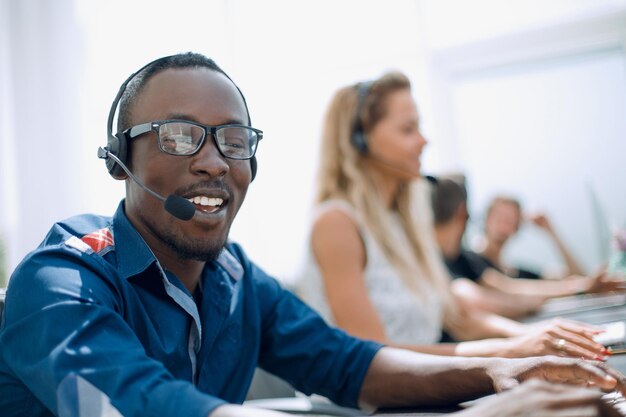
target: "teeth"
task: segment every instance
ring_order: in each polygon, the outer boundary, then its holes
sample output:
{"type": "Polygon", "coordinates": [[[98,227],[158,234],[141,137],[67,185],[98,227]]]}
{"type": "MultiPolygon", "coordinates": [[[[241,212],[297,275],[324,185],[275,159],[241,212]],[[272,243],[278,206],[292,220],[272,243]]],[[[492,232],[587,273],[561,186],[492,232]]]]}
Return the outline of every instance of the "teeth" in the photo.
{"type": "Polygon", "coordinates": [[[187,200],[191,202],[198,205],[205,206],[214,206],[212,207],[220,206],[224,203],[222,198],[212,198],[205,196],[196,196],[187,200]]]}

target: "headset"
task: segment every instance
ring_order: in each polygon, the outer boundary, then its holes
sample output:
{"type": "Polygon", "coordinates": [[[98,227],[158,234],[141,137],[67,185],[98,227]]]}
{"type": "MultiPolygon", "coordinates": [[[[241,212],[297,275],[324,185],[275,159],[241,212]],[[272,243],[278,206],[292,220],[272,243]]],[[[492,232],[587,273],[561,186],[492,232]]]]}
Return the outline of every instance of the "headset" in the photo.
{"type": "Polygon", "coordinates": [[[367,81],[365,82],[361,82],[357,84],[357,103],[353,126],[351,140],[351,142],[360,154],[365,155],[369,153],[367,138],[365,134],[361,119],[361,113],[366,98],[370,92],[373,81],[367,81]]]}
{"type": "MultiPolygon", "coordinates": [[[[127,170],[121,165],[127,164],[128,148],[128,138],[121,132],[113,133],[113,121],[121,99],[129,83],[133,81],[137,75],[146,69],[174,57],[176,55],[171,55],[156,59],[148,63],[132,74],[123,82],[117,94],[114,99],[109,112],[107,123],[107,144],[104,149],[100,148],[98,152],[98,157],[105,160],[106,167],[109,173],[113,178],[118,179],[123,178],[124,173],[128,174],[127,170]]],[[[222,72],[233,84],[243,99],[249,125],[251,125],[251,120],[246,100],[243,94],[239,88],[225,72],[222,72]]],[[[251,182],[255,178],[257,170],[257,164],[256,155],[250,158],[251,172],[251,182]]]]}
{"type": "MultiPolygon", "coordinates": [[[[367,137],[365,133],[361,118],[361,114],[366,99],[370,92],[375,81],[371,80],[370,81],[360,82],[356,85],[357,91],[357,102],[353,125],[352,129],[351,142],[355,149],[362,155],[377,161],[379,163],[397,171],[402,171],[411,173],[413,176],[413,172],[404,168],[396,163],[373,153],[369,148],[367,137]]],[[[435,178],[427,176],[426,177],[428,181],[433,182],[435,178]]]]}

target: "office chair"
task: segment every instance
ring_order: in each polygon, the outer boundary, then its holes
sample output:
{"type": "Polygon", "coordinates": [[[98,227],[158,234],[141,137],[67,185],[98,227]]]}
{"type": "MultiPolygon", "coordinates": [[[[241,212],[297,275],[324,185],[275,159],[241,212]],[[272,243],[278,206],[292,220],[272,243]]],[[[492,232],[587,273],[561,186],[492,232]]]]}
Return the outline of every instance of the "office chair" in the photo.
{"type": "Polygon", "coordinates": [[[6,289],[4,288],[0,288],[0,323],[2,323],[3,312],[5,301],[6,289]]]}

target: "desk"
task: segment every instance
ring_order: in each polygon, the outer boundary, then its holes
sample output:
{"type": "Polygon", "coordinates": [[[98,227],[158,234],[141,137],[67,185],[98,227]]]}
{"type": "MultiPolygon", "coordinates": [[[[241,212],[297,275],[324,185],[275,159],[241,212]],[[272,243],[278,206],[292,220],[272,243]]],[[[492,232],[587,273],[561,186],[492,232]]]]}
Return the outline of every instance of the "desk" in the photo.
{"type": "Polygon", "coordinates": [[[451,407],[451,408],[414,411],[397,409],[395,410],[382,410],[371,415],[373,416],[388,417],[416,417],[437,416],[446,415],[451,413],[462,409],[458,407],[451,407]]]}

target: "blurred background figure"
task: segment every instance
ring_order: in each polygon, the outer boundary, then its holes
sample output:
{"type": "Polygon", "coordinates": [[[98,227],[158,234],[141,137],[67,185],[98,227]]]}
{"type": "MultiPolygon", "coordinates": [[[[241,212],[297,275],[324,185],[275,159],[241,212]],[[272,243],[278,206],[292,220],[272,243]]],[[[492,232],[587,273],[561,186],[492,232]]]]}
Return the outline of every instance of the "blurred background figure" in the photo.
{"type": "Polygon", "coordinates": [[[339,89],[332,98],[327,110],[321,142],[316,203],[306,260],[303,264],[299,295],[322,314],[326,320],[353,335],[420,352],[464,356],[519,356],[555,354],[600,358],[605,354],[604,347],[592,340],[595,329],[591,326],[565,321],[525,325],[467,304],[458,304],[450,288],[450,277],[443,264],[433,233],[428,184],[421,176],[421,156],[427,142],[420,130],[421,122],[411,91],[411,83],[404,73],[392,71],[375,80],[349,85],[339,89]],[[465,340],[460,343],[439,344],[443,329],[455,340],[465,340]],[[560,339],[567,340],[567,349],[558,344],[560,339]],[[490,337],[503,338],[481,340],[490,337]]]}
{"type": "Polygon", "coordinates": [[[566,267],[560,278],[572,275],[583,275],[583,271],[553,227],[545,214],[532,214],[524,215],[519,200],[506,196],[497,196],[490,202],[486,212],[484,227],[484,238],[482,242],[482,247],[478,251],[489,266],[511,277],[517,278],[538,279],[543,277],[541,271],[533,271],[517,266],[508,265],[503,259],[502,255],[506,245],[515,234],[519,231],[520,227],[525,220],[543,230],[555,245],[566,267]]]}
{"type": "MultiPolygon", "coordinates": [[[[469,219],[467,205],[468,197],[463,174],[440,175],[432,187],[431,196],[437,242],[450,273],[455,279],[453,286],[455,294],[467,304],[509,317],[522,317],[537,311],[548,298],[584,293],[609,292],[623,290],[624,284],[622,280],[608,275],[606,271],[601,270],[592,277],[577,275],[562,281],[513,278],[496,267],[480,254],[465,247],[463,239],[469,219]]],[[[493,241],[504,243],[517,228],[520,210],[514,199],[497,198],[492,205],[496,211],[492,210],[487,222],[489,233],[493,241]]],[[[539,216],[536,221],[546,226],[545,217],[539,216]]]]}

